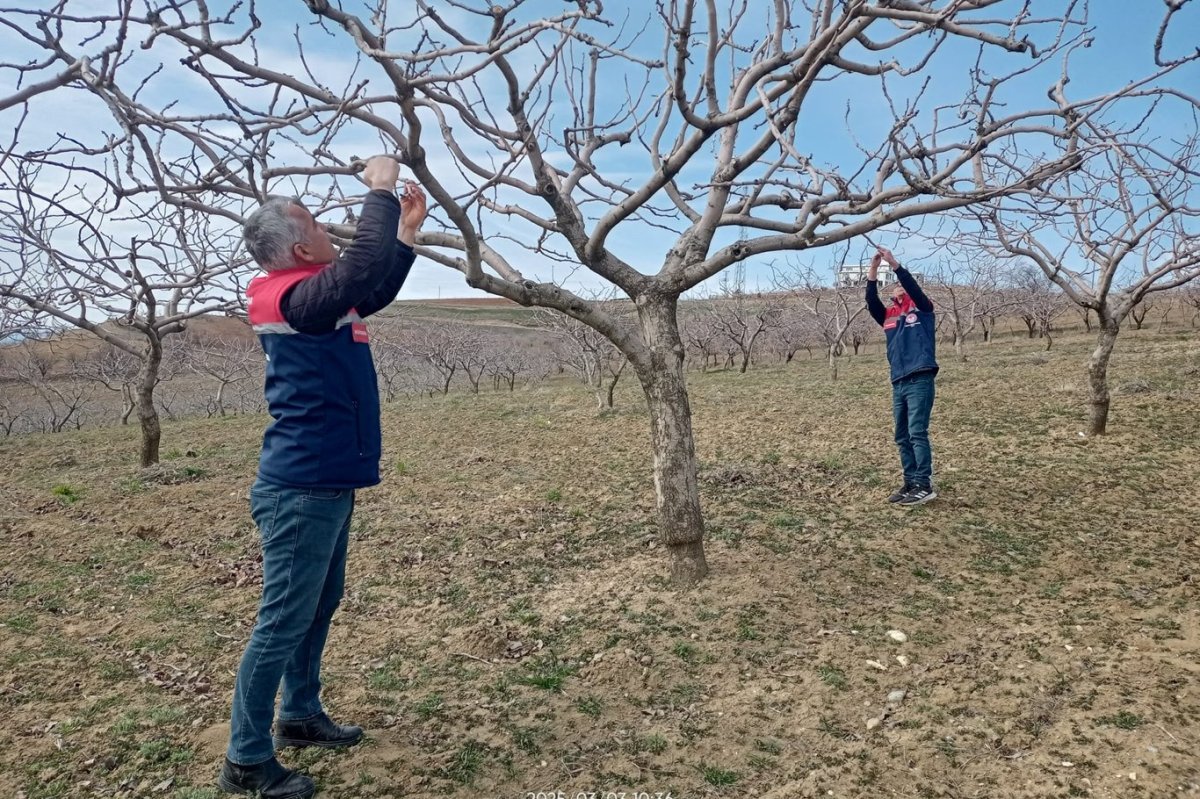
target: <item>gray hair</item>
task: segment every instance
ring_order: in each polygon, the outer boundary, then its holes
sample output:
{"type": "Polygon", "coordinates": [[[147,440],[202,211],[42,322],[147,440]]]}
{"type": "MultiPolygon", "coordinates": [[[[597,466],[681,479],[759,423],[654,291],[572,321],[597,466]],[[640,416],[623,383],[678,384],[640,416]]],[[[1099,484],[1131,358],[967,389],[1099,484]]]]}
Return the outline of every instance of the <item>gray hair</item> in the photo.
{"type": "Polygon", "coordinates": [[[247,218],[243,227],[243,238],[248,251],[257,263],[265,269],[294,267],[293,245],[306,241],[306,233],[300,220],[288,210],[292,207],[304,207],[297,198],[278,196],[268,196],[264,203],[247,218]]]}

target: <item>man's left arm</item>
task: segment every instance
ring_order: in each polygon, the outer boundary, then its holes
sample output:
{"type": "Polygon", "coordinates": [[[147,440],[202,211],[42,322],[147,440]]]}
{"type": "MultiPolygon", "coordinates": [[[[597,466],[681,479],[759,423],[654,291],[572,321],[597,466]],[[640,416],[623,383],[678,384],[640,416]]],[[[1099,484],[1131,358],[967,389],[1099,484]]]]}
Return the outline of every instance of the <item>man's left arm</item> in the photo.
{"type": "Polygon", "coordinates": [[[913,301],[918,310],[925,312],[934,312],[933,303],[923,291],[907,269],[896,264],[893,270],[901,286],[913,301]]]}
{"type": "Polygon", "coordinates": [[[380,311],[394,301],[410,272],[416,256],[412,247],[402,241],[396,241],[392,266],[383,280],[379,283],[366,300],[358,304],[356,308],[360,316],[365,318],[380,311]]]}
{"type": "Polygon", "coordinates": [[[913,301],[918,310],[925,312],[934,312],[933,304],[909,272],[902,267],[888,248],[879,247],[878,252],[882,260],[886,261],[894,273],[898,281],[905,292],[913,301]]]}
{"type": "Polygon", "coordinates": [[[423,191],[419,185],[411,181],[405,183],[405,189],[400,199],[401,213],[391,267],[384,278],[371,293],[367,299],[356,307],[358,314],[364,318],[381,310],[395,300],[407,277],[415,260],[415,244],[417,234],[427,214],[427,202],[423,191]]]}

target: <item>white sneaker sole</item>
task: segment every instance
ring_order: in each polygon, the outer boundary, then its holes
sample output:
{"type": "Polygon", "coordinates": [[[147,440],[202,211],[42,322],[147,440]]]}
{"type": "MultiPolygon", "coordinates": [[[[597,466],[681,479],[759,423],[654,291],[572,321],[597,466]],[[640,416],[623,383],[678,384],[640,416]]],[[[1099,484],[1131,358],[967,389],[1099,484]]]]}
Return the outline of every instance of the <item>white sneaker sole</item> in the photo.
{"type": "Polygon", "coordinates": [[[902,501],[896,504],[902,507],[914,507],[928,503],[938,498],[938,494],[934,491],[929,493],[928,495],[918,500],[910,501],[906,502],[902,501]]]}

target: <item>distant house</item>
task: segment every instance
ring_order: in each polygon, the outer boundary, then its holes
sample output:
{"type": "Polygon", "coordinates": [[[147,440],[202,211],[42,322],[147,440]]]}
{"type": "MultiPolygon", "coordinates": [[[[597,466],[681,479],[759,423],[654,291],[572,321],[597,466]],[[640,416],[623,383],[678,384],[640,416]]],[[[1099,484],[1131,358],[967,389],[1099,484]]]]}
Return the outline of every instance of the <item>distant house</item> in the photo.
{"type": "MultiPolygon", "coordinates": [[[[836,272],[836,286],[840,288],[865,287],[869,271],[869,263],[861,264],[845,264],[836,272]]],[[[894,274],[885,266],[881,266],[878,273],[878,282],[880,287],[889,286],[894,280],[894,274]]]]}
{"type": "MultiPolygon", "coordinates": [[[[846,264],[837,271],[835,285],[840,288],[865,287],[869,271],[869,263],[862,264],[846,264]]],[[[887,287],[895,282],[895,274],[885,265],[881,265],[877,275],[879,288],[887,287]]],[[[914,278],[921,282],[921,274],[913,273],[914,278]]]]}

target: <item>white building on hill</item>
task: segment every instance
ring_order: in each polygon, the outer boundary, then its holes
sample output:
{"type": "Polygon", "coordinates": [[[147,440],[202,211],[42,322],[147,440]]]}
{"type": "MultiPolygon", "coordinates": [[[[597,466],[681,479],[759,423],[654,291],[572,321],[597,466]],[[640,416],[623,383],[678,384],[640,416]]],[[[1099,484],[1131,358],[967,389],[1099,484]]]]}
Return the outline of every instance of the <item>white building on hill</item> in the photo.
{"type": "MultiPolygon", "coordinates": [[[[840,268],[836,274],[835,285],[840,288],[861,287],[866,286],[870,262],[856,265],[847,264],[840,268]]],[[[895,282],[895,274],[885,265],[881,265],[877,276],[880,289],[887,287],[895,282]]],[[[922,273],[913,272],[912,274],[918,283],[922,283],[922,273]]]]}
{"type": "MultiPolygon", "coordinates": [[[[846,264],[841,267],[836,274],[836,286],[840,288],[859,287],[866,287],[870,263],[846,264]]],[[[878,283],[881,288],[888,286],[895,281],[894,273],[883,264],[878,271],[878,283]]]]}

